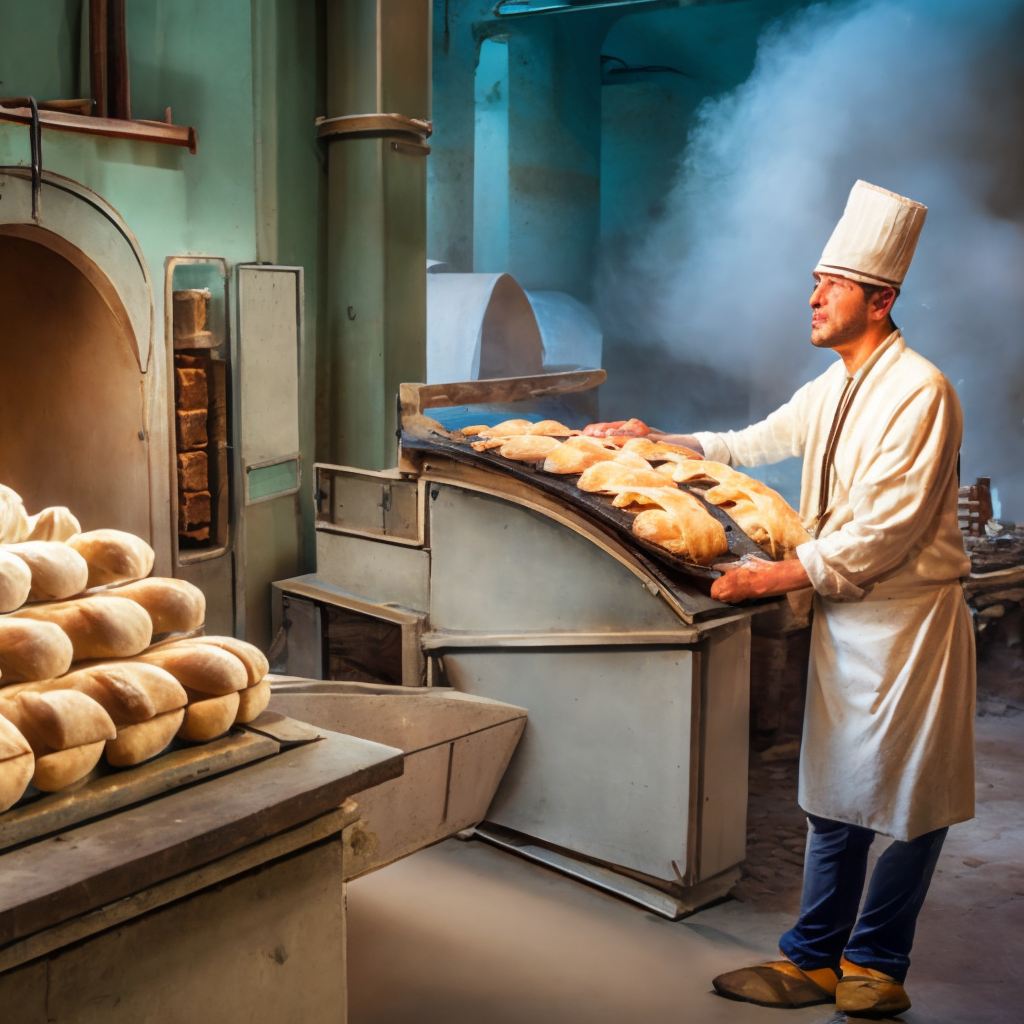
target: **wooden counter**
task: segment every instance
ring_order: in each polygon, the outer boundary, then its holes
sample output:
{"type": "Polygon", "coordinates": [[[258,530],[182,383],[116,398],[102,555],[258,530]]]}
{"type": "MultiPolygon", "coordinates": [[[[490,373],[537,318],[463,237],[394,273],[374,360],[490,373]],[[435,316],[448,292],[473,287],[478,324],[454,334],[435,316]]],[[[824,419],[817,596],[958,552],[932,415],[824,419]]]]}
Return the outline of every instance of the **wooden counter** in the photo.
{"type": "Polygon", "coordinates": [[[345,941],[343,869],[345,831],[359,817],[352,796],[402,774],[403,758],[398,749],[321,730],[322,739],[300,746],[272,742],[270,757],[0,853],[0,1004],[5,1024],[126,1024],[152,1020],[160,1024],[259,1021],[343,1022],[346,1018],[345,941]]]}

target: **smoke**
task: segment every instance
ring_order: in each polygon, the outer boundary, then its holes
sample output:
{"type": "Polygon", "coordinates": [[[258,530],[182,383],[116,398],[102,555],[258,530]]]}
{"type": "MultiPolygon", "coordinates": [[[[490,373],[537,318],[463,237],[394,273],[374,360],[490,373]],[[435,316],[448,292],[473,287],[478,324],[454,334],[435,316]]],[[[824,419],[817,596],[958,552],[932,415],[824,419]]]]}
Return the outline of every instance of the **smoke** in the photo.
{"type": "MultiPolygon", "coordinates": [[[[605,254],[600,284],[602,318],[607,334],[658,347],[672,361],[704,366],[719,380],[736,379],[749,389],[749,421],[762,417],[837,357],[812,349],[808,339],[811,272],[856,179],[862,178],[925,203],[930,209],[917,254],[893,313],[910,346],[937,364],[956,386],[965,411],[963,480],[989,474],[1000,492],[1005,515],[1024,520],[1024,143],[1024,1],[1015,0],[863,0],[812,6],[771,27],[760,42],[755,67],[746,84],[700,107],[673,185],[656,223],[644,224],[624,253],[605,254]]],[[[687,417],[686,381],[680,381],[673,408],[657,409],[650,418],[670,429],[716,426],[687,417]]]]}

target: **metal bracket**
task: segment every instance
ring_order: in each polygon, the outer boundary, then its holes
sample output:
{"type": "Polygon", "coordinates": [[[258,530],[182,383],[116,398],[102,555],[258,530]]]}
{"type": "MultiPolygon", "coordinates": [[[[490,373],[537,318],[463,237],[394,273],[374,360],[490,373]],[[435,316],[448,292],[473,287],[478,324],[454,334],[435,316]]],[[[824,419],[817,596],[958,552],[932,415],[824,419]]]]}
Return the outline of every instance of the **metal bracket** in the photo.
{"type": "Polygon", "coordinates": [[[542,14],[560,14],[574,12],[592,11],[597,9],[641,6],[647,8],[678,6],[680,0],[499,0],[494,9],[494,15],[500,18],[542,14]]]}
{"type": "Polygon", "coordinates": [[[479,823],[469,838],[475,838],[628,901],[669,920],[679,920],[726,896],[739,878],[739,869],[734,867],[692,885],[673,884],[658,880],[645,881],[636,873],[624,873],[572,851],[565,850],[489,821],[479,823]]]}
{"type": "Polygon", "coordinates": [[[333,117],[318,117],[315,121],[318,138],[325,139],[333,139],[341,137],[367,137],[388,138],[395,137],[417,143],[421,143],[433,133],[433,122],[421,119],[408,117],[395,113],[373,113],[371,114],[348,115],[333,117]]]}
{"type": "Polygon", "coordinates": [[[41,145],[41,129],[39,111],[36,100],[30,96],[28,100],[31,111],[30,138],[31,154],[32,189],[32,219],[38,226],[40,219],[40,201],[42,168],[41,145]]]}

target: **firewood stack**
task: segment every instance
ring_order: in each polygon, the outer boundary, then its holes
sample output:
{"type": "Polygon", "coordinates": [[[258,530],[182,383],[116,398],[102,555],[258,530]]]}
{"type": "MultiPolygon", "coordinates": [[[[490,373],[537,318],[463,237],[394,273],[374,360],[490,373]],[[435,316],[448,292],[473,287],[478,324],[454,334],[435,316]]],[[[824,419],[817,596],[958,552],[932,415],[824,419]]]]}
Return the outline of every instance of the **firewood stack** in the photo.
{"type": "Polygon", "coordinates": [[[993,516],[993,508],[990,477],[978,477],[976,484],[960,487],[958,498],[958,520],[961,531],[967,536],[984,536],[985,526],[993,516]]]}
{"type": "Polygon", "coordinates": [[[205,330],[210,298],[209,289],[188,289],[173,292],[173,317],[178,488],[178,538],[194,544],[210,541],[212,516],[210,478],[209,432],[211,360],[208,348],[211,342],[211,333],[205,330]]]}

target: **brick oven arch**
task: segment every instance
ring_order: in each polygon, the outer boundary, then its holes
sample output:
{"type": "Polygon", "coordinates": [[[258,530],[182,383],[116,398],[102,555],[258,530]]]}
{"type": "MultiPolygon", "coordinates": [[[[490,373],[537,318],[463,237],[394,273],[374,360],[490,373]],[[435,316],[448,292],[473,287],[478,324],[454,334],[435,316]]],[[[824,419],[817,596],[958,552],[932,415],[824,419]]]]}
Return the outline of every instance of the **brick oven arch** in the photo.
{"type": "Polygon", "coordinates": [[[86,529],[114,526],[147,539],[157,549],[158,567],[168,560],[169,541],[159,530],[166,517],[166,371],[153,343],[153,299],[148,272],[137,243],[112,207],[83,186],[54,174],[44,173],[38,223],[31,218],[31,183],[24,168],[0,168],[0,307],[5,311],[0,332],[0,481],[19,491],[30,514],[48,505],[67,505],[86,529]]]}
{"type": "Polygon", "coordinates": [[[140,247],[128,226],[112,206],[85,186],[61,175],[43,171],[38,222],[32,218],[31,175],[25,167],[0,167],[0,234],[34,240],[54,250],[74,264],[100,292],[133,345],[140,371],[146,373],[150,367],[154,327],[153,294],[149,272],[140,247]]]}

